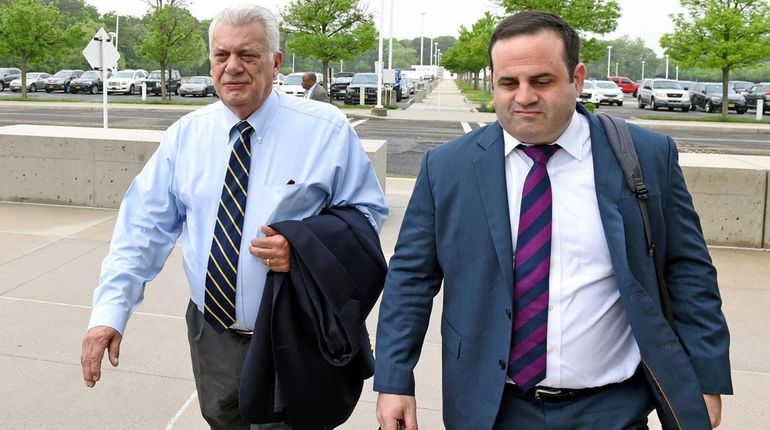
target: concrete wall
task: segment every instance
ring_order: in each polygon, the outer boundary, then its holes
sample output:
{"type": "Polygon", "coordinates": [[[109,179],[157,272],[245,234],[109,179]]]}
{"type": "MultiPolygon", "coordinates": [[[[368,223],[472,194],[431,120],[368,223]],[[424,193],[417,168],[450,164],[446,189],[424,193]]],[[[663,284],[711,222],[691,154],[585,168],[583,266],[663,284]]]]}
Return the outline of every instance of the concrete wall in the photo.
{"type": "MultiPolygon", "coordinates": [[[[128,185],[157,147],[163,132],[157,131],[44,126],[16,125],[0,128],[0,200],[114,208],[118,207],[128,185]]],[[[770,188],[768,184],[770,157],[702,154],[681,154],[680,160],[687,183],[700,216],[705,236],[709,244],[761,248],[770,248],[770,188]]],[[[386,142],[382,140],[363,140],[363,145],[372,162],[381,185],[385,191],[387,153],[386,142]]]]}
{"type": "MultiPolygon", "coordinates": [[[[118,207],[131,181],[155,151],[163,135],[162,131],[26,125],[0,126],[0,200],[112,208],[118,207]]],[[[385,140],[362,140],[363,146],[372,162],[381,187],[385,190],[387,150],[385,140]]]]}

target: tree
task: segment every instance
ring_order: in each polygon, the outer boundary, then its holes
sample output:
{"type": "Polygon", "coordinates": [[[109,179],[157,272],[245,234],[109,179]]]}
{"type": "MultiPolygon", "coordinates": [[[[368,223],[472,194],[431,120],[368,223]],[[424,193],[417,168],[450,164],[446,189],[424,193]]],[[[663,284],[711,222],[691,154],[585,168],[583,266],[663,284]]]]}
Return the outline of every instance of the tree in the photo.
{"type": "Polygon", "coordinates": [[[620,16],[620,7],[616,0],[500,0],[506,12],[510,13],[528,10],[539,10],[553,13],[560,16],[576,30],[581,38],[581,56],[583,62],[590,62],[600,58],[606,51],[605,45],[590,34],[603,35],[615,31],[617,24],[617,20],[620,16]]]}
{"type": "MultiPolygon", "coordinates": [[[[293,0],[281,11],[282,30],[289,36],[286,45],[288,51],[300,56],[314,57],[321,61],[324,74],[328,74],[330,62],[351,60],[358,55],[365,53],[375,45],[377,38],[377,33],[372,16],[365,7],[360,5],[357,0],[293,0]]],[[[326,82],[330,82],[331,76],[327,76],[326,82]]]]}
{"type": "Polygon", "coordinates": [[[206,46],[204,40],[200,37],[199,24],[186,8],[172,5],[173,1],[162,6],[162,1],[158,0],[158,5],[145,18],[148,35],[140,44],[139,49],[140,54],[159,63],[160,67],[162,101],[168,98],[166,81],[167,73],[162,72],[168,70],[168,77],[172,76],[169,67],[181,63],[202,62],[206,52],[206,46]]]}
{"type": "MultiPolygon", "coordinates": [[[[687,67],[702,67],[722,70],[722,100],[728,100],[728,83],[731,70],[743,66],[752,66],[770,57],[770,8],[766,0],[681,0],[681,4],[688,12],[689,16],[680,13],[673,17],[675,32],[665,34],[661,39],[661,45],[669,56],[687,67]]],[[[728,103],[722,103],[722,115],[728,115],[728,103]]]]}
{"type": "Polygon", "coordinates": [[[62,25],[59,11],[53,7],[44,7],[39,2],[32,0],[13,0],[4,8],[0,12],[0,53],[7,52],[11,57],[20,61],[19,67],[22,72],[22,97],[27,98],[26,74],[30,62],[41,60],[47,57],[60,58],[63,49],[80,35],[80,26],[65,30],[62,25]]]}
{"type": "MultiPolygon", "coordinates": [[[[648,77],[652,76],[658,71],[660,71],[664,61],[658,57],[653,50],[645,46],[644,42],[641,38],[629,39],[627,35],[617,39],[605,41],[606,45],[612,46],[612,62],[618,64],[618,74],[639,81],[642,77],[642,61],[645,62],[644,74],[648,77]]],[[[587,78],[603,80],[607,78],[607,56],[586,64],[587,68],[587,78]]],[[[615,64],[611,64],[613,76],[615,64]]]]}
{"type": "Polygon", "coordinates": [[[449,70],[457,73],[466,72],[473,74],[473,81],[474,89],[478,89],[478,72],[484,69],[486,84],[486,70],[489,63],[488,48],[492,35],[499,19],[489,12],[485,12],[484,16],[475,22],[470,30],[464,26],[460,26],[458,42],[445,52],[443,59],[442,65],[449,70]]]}

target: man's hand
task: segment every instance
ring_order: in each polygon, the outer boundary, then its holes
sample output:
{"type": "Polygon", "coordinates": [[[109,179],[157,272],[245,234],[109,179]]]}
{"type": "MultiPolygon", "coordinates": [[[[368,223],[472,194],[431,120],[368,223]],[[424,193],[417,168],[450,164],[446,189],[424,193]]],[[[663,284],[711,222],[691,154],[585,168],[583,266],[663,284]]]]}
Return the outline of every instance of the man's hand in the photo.
{"type": "Polygon", "coordinates": [[[414,396],[379,393],[377,401],[376,413],[381,430],[418,430],[416,414],[416,401],[414,396]]]}
{"type": "Polygon", "coordinates": [[[263,262],[271,270],[277,272],[289,272],[290,246],[286,238],[268,226],[262,226],[261,230],[265,235],[265,237],[252,239],[249,249],[250,253],[256,257],[261,258],[263,262]]]}
{"type": "Polygon", "coordinates": [[[112,327],[104,326],[96,326],[87,331],[83,338],[81,357],[81,364],[85,383],[87,387],[92,388],[101,377],[101,362],[106,348],[108,352],[109,360],[113,367],[117,367],[119,363],[120,344],[122,339],[122,335],[112,327]]]}
{"type": "Polygon", "coordinates": [[[721,413],[722,407],[721,396],[718,394],[704,394],[704,399],[708,412],[712,429],[716,428],[720,425],[721,421],[721,413]]]}

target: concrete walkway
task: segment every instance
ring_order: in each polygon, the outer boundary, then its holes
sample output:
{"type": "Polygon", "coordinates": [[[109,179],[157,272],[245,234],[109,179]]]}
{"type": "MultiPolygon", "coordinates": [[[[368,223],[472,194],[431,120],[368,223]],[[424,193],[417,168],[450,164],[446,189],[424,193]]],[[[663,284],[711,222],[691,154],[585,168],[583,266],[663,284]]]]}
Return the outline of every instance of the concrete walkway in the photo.
{"type": "MultiPolygon", "coordinates": [[[[0,312],[0,382],[0,429],[207,429],[199,413],[189,358],[183,315],[189,297],[178,248],[174,250],[163,272],[147,286],[145,302],[129,323],[122,346],[119,368],[105,364],[102,381],[92,390],[84,387],[79,363],[80,343],[89,318],[92,292],[98,278],[100,263],[107,251],[116,214],[114,210],[12,203],[0,203],[0,312]]],[[[732,334],[732,366],[736,395],[725,398],[722,430],[770,429],[770,409],[767,405],[767,394],[770,390],[770,329],[765,321],[770,304],[770,252],[740,249],[711,249],[719,274],[725,310],[732,334]]],[[[441,345],[439,326],[442,299],[439,294],[416,375],[420,426],[427,430],[442,430],[440,365],[441,345]]],[[[414,180],[388,178],[386,195],[392,212],[381,235],[386,257],[390,258],[414,180]]],[[[342,430],[377,429],[374,412],[376,397],[368,380],[356,412],[342,430]]],[[[367,323],[374,334],[378,306],[367,323]]]]}

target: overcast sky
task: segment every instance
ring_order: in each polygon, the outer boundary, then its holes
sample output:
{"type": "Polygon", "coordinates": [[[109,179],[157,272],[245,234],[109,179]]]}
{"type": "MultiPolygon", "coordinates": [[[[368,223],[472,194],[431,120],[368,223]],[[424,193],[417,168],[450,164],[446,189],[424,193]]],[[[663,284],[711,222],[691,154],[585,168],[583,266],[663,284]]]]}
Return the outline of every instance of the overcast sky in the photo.
{"type": "MultiPolygon", "coordinates": [[[[460,25],[464,25],[469,28],[488,10],[498,14],[503,13],[492,0],[466,0],[462,2],[452,2],[445,0],[385,0],[385,25],[383,34],[387,37],[390,33],[390,3],[394,4],[393,37],[399,39],[448,35],[457,36],[460,25]],[[421,12],[425,12],[424,19],[421,12]]],[[[617,31],[607,37],[614,38],[626,35],[632,38],[642,38],[647,46],[662,55],[658,42],[663,33],[673,31],[668,15],[681,10],[678,0],[618,0],[622,10],[617,31]]],[[[190,0],[190,9],[193,15],[200,19],[209,19],[220,9],[226,6],[242,3],[255,3],[267,7],[277,14],[283,6],[288,4],[290,0],[190,0]]],[[[86,3],[94,6],[102,13],[114,11],[122,15],[143,16],[149,7],[144,0],[86,0],[86,3]]],[[[380,28],[380,18],[379,13],[381,0],[368,0],[369,10],[375,14],[376,26],[380,28]]]]}

